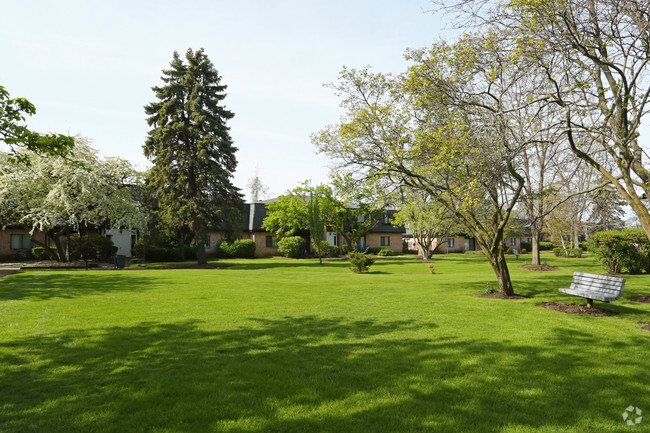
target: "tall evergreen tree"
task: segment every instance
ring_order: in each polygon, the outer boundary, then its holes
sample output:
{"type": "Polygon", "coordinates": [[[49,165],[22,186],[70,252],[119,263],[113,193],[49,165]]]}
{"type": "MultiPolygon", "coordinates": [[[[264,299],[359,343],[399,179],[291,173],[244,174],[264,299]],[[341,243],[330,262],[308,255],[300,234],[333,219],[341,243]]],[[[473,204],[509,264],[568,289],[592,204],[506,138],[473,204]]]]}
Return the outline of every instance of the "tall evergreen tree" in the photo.
{"type": "Polygon", "coordinates": [[[202,49],[194,52],[189,48],[185,56],[186,64],[175,51],[169,70],[163,70],[163,85],[152,88],[156,95],[157,101],[145,106],[148,124],[151,128],[144,146],[144,153],[154,164],[149,177],[149,189],[154,196],[161,219],[174,226],[189,228],[193,236],[193,243],[196,247],[198,264],[205,264],[207,260],[204,246],[208,239],[209,227],[233,227],[239,220],[239,212],[243,205],[243,199],[239,189],[232,184],[232,176],[237,164],[233,143],[226,122],[235,115],[223,106],[227,86],[220,84],[221,77],[202,49]]]}

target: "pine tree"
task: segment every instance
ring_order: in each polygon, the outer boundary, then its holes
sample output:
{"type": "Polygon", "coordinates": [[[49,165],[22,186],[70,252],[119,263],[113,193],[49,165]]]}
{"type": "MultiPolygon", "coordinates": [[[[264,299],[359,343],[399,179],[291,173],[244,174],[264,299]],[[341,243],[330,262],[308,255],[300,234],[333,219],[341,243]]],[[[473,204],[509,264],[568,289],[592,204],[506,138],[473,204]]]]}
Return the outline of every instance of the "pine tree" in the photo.
{"type": "Polygon", "coordinates": [[[233,227],[239,220],[239,212],[243,205],[243,199],[239,189],[232,184],[232,176],[237,164],[234,146],[225,122],[235,115],[223,106],[226,86],[220,84],[221,77],[202,49],[195,52],[189,49],[185,56],[186,64],[175,51],[169,70],[163,70],[162,86],[153,87],[157,101],[145,106],[148,125],[153,128],[149,131],[144,147],[144,153],[153,163],[149,178],[149,189],[156,203],[161,219],[176,227],[188,227],[193,236],[193,243],[196,247],[198,264],[205,264],[207,260],[204,245],[208,239],[208,228],[233,227]]]}

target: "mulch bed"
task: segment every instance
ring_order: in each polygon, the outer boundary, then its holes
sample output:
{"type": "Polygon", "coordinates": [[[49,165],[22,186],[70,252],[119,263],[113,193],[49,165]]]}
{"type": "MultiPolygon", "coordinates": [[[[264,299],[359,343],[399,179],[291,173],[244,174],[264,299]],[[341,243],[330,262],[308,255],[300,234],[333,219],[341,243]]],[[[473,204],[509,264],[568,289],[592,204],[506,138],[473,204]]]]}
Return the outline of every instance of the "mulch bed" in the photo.
{"type": "Polygon", "coordinates": [[[643,330],[648,331],[650,331],[650,325],[649,323],[645,323],[641,322],[640,325],[641,325],[643,330]]]}
{"type": "Polygon", "coordinates": [[[631,297],[627,299],[634,302],[650,303],[650,296],[639,296],[637,297],[631,297]]]}
{"type": "Polygon", "coordinates": [[[524,265],[518,266],[518,268],[523,269],[537,271],[555,271],[559,269],[549,265],[543,264],[539,265],[531,264],[528,264],[524,265]]]}
{"type": "Polygon", "coordinates": [[[475,295],[475,296],[483,298],[504,299],[516,300],[517,299],[526,299],[530,297],[516,294],[512,296],[508,296],[500,292],[496,292],[494,293],[479,293],[475,295]]]}
{"type": "Polygon", "coordinates": [[[617,312],[602,310],[595,308],[588,308],[583,305],[562,303],[560,302],[543,302],[536,305],[552,310],[563,312],[571,314],[578,314],[601,317],[602,316],[614,316],[620,314],[617,312]]]}

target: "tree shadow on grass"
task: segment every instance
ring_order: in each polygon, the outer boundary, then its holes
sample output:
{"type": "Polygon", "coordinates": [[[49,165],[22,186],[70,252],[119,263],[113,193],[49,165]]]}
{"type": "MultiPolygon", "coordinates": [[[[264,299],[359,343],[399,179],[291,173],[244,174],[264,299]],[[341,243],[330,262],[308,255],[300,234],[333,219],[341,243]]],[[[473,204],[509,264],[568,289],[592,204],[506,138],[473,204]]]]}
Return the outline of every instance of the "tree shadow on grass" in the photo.
{"type": "Polygon", "coordinates": [[[57,298],[73,298],[101,293],[127,291],[144,291],[156,285],[151,278],[139,275],[134,271],[78,271],[62,270],[50,271],[23,271],[3,279],[0,283],[0,303],[4,300],[19,300],[23,299],[42,300],[57,298]]]}
{"type": "Polygon", "coordinates": [[[436,336],[436,325],[411,321],[380,322],[328,319],[306,316],[272,320],[252,319],[249,326],[220,331],[208,330],[205,323],[194,321],[175,323],[143,323],[136,326],[83,330],[73,330],[0,343],[0,402],[0,424],[6,432],[64,431],[68,432],[209,431],[238,432],[438,432],[500,432],[504,426],[533,429],[566,427],[575,431],[619,431],[621,411],[628,405],[650,406],[646,360],[626,355],[630,344],[650,349],[649,339],[631,338],[622,343],[560,328],[543,344],[436,336]]]}

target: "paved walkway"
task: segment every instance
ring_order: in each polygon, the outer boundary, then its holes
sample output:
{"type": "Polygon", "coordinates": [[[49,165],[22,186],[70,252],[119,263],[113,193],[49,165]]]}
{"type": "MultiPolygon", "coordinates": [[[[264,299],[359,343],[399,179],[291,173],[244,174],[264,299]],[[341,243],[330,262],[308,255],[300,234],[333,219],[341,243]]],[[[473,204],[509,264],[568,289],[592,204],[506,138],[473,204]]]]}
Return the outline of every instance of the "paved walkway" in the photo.
{"type": "Polygon", "coordinates": [[[7,275],[17,272],[22,264],[23,263],[0,263],[0,278],[1,278],[7,275]]]}

